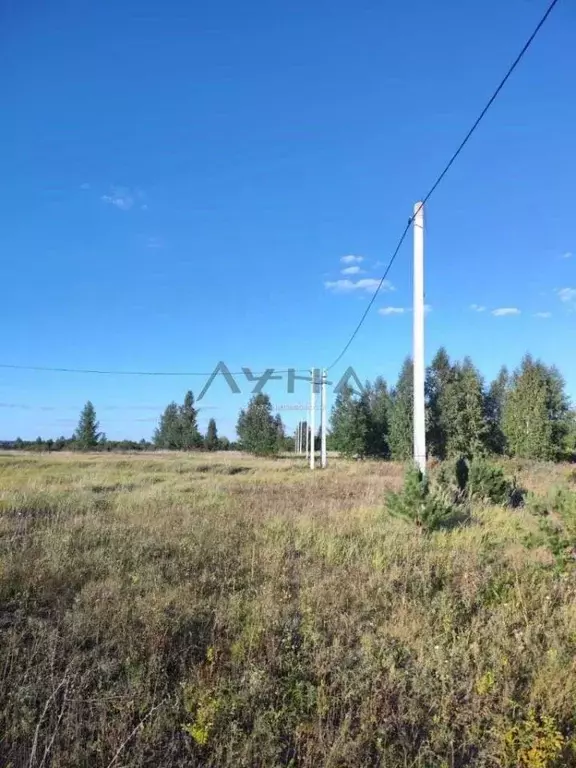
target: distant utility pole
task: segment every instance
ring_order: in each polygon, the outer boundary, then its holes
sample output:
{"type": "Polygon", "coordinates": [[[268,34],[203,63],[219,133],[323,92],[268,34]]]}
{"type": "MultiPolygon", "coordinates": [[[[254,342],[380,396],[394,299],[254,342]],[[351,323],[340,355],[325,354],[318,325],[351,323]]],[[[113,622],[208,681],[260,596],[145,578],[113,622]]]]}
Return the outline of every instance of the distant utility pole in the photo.
{"type": "Polygon", "coordinates": [[[310,413],[310,469],[315,469],[315,421],[316,401],[316,397],[318,373],[317,369],[313,368],[311,372],[311,390],[310,413]]]}
{"type": "Polygon", "coordinates": [[[309,455],[309,429],[310,425],[309,418],[309,412],[308,410],[308,415],[306,423],[305,438],[304,436],[305,446],[305,452],[306,458],[308,461],[309,455]]]}
{"type": "Polygon", "coordinates": [[[321,388],[321,465],[324,469],[327,465],[327,447],[326,443],[327,431],[326,415],[327,411],[326,396],[326,385],[327,373],[325,368],[322,373],[321,388]]]}
{"type": "Polygon", "coordinates": [[[426,473],[425,401],[424,333],[424,210],[423,203],[419,202],[414,207],[414,250],[413,273],[413,396],[414,460],[422,474],[426,473]]]}

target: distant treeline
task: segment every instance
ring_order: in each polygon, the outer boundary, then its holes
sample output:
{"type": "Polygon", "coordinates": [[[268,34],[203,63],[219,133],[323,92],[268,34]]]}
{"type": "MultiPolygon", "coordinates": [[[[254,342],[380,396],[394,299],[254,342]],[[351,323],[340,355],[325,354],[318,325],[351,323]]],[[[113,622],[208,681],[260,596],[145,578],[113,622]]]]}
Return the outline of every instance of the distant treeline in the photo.
{"type": "MultiPolygon", "coordinates": [[[[517,369],[511,375],[504,366],[494,381],[487,385],[469,357],[460,362],[451,361],[445,349],[440,348],[426,372],[426,427],[428,455],[440,459],[462,456],[468,457],[492,454],[542,460],[573,460],[576,449],[576,415],[565,392],[565,383],[558,369],[526,355],[517,369]]],[[[360,455],[403,460],[411,458],[413,453],[413,367],[411,359],[407,357],[394,387],[390,388],[382,378],[366,385],[363,393],[357,395],[349,389],[339,392],[332,410],[329,447],[346,455],[360,455]]]]}
{"type": "Polygon", "coordinates": [[[0,449],[36,451],[150,451],[159,449],[168,450],[234,450],[238,445],[225,437],[219,437],[215,419],[210,419],[205,436],[201,434],[197,425],[198,412],[194,405],[194,397],[192,392],[187,392],[181,407],[174,403],[169,404],[160,418],[159,426],[155,431],[152,441],[143,439],[139,441],[127,440],[109,440],[101,430],[93,404],[89,400],[81,412],[77,429],[71,437],[61,436],[55,439],[44,439],[40,437],[32,441],[25,441],[20,438],[10,441],[0,441],[0,449]]]}
{"type": "MultiPolygon", "coordinates": [[[[453,362],[442,347],[426,371],[426,424],[428,456],[440,459],[462,456],[468,457],[494,454],[541,460],[573,460],[576,454],[576,414],[565,391],[565,383],[558,369],[526,355],[513,373],[502,367],[496,379],[487,385],[470,358],[453,362]]],[[[207,451],[241,449],[258,455],[271,455],[295,449],[295,439],[287,434],[280,415],[274,414],[269,395],[256,394],[239,414],[237,425],[238,443],[219,436],[216,421],[211,417],[205,434],[200,433],[193,392],[188,390],[181,405],[173,401],[164,409],[151,441],[109,440],[100,431],[94,407],[89,401],[82,411],[76,431],[71,438],[3,441],[0,448],[55,451],[64,450],[117,451],[130,450],[162,450],[207,451]]],[[[331,412],[328,448],[347,456],[363,456],[407,461],[413,454],[413,368],[411,358],[406,358],[394,387],[389,387],[383,377],[367,383],[360,394],[347,387],[338,393],[331,412]]],[[[315,443],[319,448],[319,438],[316,434],[315,443]]],[[[304,434],[309,429],[303,421],[304,434]]]]}

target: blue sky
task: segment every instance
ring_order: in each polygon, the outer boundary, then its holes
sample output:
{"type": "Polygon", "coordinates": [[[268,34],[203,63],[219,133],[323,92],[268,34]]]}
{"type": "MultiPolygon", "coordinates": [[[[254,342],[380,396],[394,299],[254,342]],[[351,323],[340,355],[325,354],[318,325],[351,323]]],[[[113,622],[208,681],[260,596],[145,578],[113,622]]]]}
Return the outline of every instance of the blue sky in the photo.
{"type": "MultiPolygon", "coordinates": [[[[347,341],[416,202],[427,190],[543,13],[545,4],[535,0],[410,2],[305,2],[138,0],[93,3],[59,0],[51,3],[4,3],[0,9],[0,91],[1,95],[0,364],[158,371],[211,371],[221,359],[233,370],[328,365],[347,341]]],[[[527,349],[560,367],[576,399],[576,364],[573,352],[576,300],[574,93],[576,9],[561,1],[516,73],[430,203],[426,215],[427,350],[430,356],[443,343],[454,356],[470,355],[488,378],[505,362],[513,368],[527,349]]],[[[90,397],[109,438],[149,436],[165,403],[202,388],[206,377],[132,378],[0,369],[0,438],[71,434],[83,403],[90,397]]],[[[351,364],[363,379],[381,374],[393,380],[410,345],[411,244],[408,240],[356,341],[334,372],[335,380],[351,364]]],[[[214,415],[222,432],[232,436],[237,412],[250,395],[250,385],[239,376],[242,395],[232,395],[222,380],[202,400],[201,426],[214,415]]],[[[288,396],[284,380],[267,388],[279,406],[306,402],[306,384],[288,396]]],[[[296,412],[283,412],[289,425],[296,422],[296,412]]]]}

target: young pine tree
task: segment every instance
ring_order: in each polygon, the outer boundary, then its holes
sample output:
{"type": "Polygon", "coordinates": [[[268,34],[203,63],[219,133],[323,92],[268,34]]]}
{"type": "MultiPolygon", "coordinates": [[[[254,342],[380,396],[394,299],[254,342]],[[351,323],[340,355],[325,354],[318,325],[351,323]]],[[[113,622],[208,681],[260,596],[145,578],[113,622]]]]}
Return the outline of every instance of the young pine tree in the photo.
{"type": "Polygon", "coordinates": [[[209,421],[206,434],[204,441],[204,447],[209,451],[213,451],[218,450],[219,446],[219,441],[216,423],[212,417],[209,421]]]}
{"type": "Polygon", "coordinates": [[[259,393],[250,400],[246,409],[240,410],[237,426],[237,432],[242,450],[258,455],[272,455],[277,453],[279,449],[278,430],[278,422],[272,414],[272,406],[269,396],[263,393],[259,393]]]}
{"type": "Polygon", "coordinates": [[[411,458],[413,453],[413,366],[411,358],[405,358],[396,386],[392,392],[389,422],[389,438],[390,450],[392,458],[398,460],[405,460],[411,458]]]}
{"type": "Polygon", "coordinates": [[[99,424],[96,417],[96,413],[92,403],[88,400],[81,413],[77,429],[74,435],[77,449],[82,450],[91,450],[97,447],[100,437],[99,428],[99,424]]]}

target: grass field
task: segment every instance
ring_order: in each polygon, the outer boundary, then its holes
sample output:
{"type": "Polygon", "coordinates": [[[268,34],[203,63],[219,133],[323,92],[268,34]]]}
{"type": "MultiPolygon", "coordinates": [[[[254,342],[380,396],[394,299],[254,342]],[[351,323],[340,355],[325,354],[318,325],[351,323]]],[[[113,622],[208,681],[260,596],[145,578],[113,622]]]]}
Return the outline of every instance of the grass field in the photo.
{"type": "MultiPolygon", "coordinates": [[[[0,767],[5,768],[241,766],[422,766],[526,766],[530,768],[576,765],[576,571],[563,537],[574,528],[553,509],[545,518],[537,504],[515,509],[475,506],[468,524],[427,535],[385,513],[385,491],[399,488],[404,470],[397,464],[337,461],[315,474],[295,459],[259,460],[241,455],[7,455],[0,455],[0,767]]],[[[507,465],[524,487],[543,496],[554,488],[575,488],[569,465],[526,465],[507,465]]]]}

